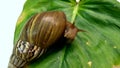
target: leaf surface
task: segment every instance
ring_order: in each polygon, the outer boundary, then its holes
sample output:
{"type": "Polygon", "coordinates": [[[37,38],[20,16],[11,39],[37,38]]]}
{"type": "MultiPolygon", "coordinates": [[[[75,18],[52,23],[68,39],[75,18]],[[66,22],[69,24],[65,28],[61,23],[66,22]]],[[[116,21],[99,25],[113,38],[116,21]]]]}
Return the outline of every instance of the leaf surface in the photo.
{"type": "Polygon", "coordinates": [[[64,47],[58,50],[54,49],[49,53],[49,52],[43,56],[27,65],[28,68],[112,68],[114,64],[115,65],[119,65],[120,63],[120,3],[119,3],[115,0],[83,0],[78,3],[74,0],[32,0],[27,0],[25,4],[22,12],[17,22],[16,27],[14,39],[14,44],[16,44],[17,40],[18,40],[23,27],[26,23],[34,14],[39,13],[46,11],[53,11],[55,10],[62,11],[66,14],[67,20],[71,22],[72,23],[74,22],[76,27],[80,29],[85,30],[85,32],[79,32],[71,44],[64,45],[64,47]]]}

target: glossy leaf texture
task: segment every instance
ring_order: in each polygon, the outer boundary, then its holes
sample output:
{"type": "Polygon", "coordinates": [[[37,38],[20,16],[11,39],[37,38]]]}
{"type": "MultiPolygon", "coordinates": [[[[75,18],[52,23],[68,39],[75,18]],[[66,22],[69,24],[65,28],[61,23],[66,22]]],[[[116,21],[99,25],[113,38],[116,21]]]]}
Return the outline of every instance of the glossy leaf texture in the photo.
{"type": "Polygon", "coordinates": [[[15,45],[25,24],[34,14],[39,13],[46,11],[53,11],[55,10],[62,11],[66,14],[67,18],[67,20],[71,22],[71,23],[74,22],[75,26],[80,29],[84,30],[86,32],[79,32],[71,44],[64,44],[62,48],[52,48],[52,50],[47,50],[50,52],[48,52],[37,60],[33,61],[27,65],[26,64],[26,68],[112,68],[112,67],[120,64],[120,3],[119,3],[115,0],[82,0],[78,3],[74,0],[32,0],[27,0],[25,4],[22,12],[19,18],[18,19],[16,26],[14,38],[14,45],[15,45]]]}

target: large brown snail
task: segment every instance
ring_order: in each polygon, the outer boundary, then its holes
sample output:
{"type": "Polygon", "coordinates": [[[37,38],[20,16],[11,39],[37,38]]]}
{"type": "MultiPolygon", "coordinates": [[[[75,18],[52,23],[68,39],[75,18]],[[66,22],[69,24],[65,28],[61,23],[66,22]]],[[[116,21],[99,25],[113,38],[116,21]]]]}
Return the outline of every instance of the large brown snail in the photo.
{"type": "Polygon", "coordinates": [[[33,16],[25,25],[21,33],[20,37],[13,50],[13,53],[12,53],[8,67],[9,68],[19,68],[24,67],[24,65],[30,61],[39,57],[44,53],[45,53],[46,49],[50,47],[54,43],[62,36],[63,36],[68,39],[74,39],[74,38],[79,30],[72,24],[71,24],[66,20],[66,16],[65,16],[64,12],[60,11],[49,11],[47,12],[39,13],[33,16]]]}

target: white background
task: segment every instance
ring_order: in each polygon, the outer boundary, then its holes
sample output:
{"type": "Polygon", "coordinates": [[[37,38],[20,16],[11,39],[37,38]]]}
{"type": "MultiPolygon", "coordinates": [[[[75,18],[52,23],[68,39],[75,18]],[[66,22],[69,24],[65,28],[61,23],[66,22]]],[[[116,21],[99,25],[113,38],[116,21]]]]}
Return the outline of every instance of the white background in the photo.
{"type": "Polygon", "coordinates": [[[22,12],[23,6],[26,0],[0,0],[0,68],[7,68],[8,62],[12,51],[13,45],[13,41],[15,26],[16,22],[21,12],[22,12]]]}
{"type": "Polygon", "coordinates": [[[24,4],[26,0],[0,0],[0,68],[7,68],[8,64],[9,58],[11,54],[13,46],[13,41],[14,33],[16,22],[19,16],[22,11],[23,7],[23,3],[24,4]]]}

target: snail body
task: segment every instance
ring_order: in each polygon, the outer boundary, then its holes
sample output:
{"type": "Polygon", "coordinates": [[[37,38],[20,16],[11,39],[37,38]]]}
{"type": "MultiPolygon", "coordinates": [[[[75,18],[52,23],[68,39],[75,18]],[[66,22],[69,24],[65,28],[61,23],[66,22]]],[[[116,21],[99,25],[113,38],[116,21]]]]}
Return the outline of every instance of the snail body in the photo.
{"type": "Polygon", "coordinates": [[[51,11],[47,12],[39,13],[33,16],[25,25],[22,31],[19,39],[14,48],[13,47],[13,52],[11,56],[8,68],[19,68],[24,67],[25,64],[37,58],[39,58],[42,54],[46,52],[47,48],[49,48],[54,43],[62,36],[66,37],[67,38],[73,39],[73,37],[77,34],[77,28],[73,27],[73,25],[67,22],[66,17],[64,13],[65,12],[59,11],[53,11],[49,12],[51,11]],[[73,34],[71,33],[74,32],[73,34]],[[76,31],[74,31],[75,29],[76,31]]]}

